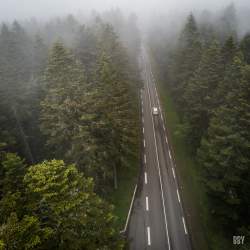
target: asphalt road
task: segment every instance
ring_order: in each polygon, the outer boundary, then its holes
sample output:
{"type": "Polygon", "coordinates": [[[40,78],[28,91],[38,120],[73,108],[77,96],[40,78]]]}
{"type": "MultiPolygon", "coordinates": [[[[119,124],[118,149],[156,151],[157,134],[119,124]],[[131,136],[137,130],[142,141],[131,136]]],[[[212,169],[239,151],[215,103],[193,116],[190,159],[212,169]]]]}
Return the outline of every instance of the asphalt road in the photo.
{"type": "Polygon", "coordinates": [[[151,70],[151,66],[145,49],[142,49],[142,74],[144,81],[144,87],[141,92],[142,111],[143,153],[143,170],[132,212],[128,232],[128,237],[130,250],[142,250],[146,249],[159,250],[190,250],[191,248],[188,231],[186,224],[182,206],[182,203],[178,186],[175,168],[169,147],[168,140],[163,117],[161,111],[153,74],[151,70]],[[158,107],[159,115],[152,115],[152,107],[158,107]]]}

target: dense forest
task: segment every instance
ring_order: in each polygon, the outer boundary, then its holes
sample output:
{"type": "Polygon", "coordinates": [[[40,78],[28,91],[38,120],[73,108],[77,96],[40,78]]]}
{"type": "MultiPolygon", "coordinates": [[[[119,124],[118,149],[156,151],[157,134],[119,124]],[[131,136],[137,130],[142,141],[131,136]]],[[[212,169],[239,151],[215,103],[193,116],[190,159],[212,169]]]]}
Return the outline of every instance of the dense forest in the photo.
{"type": "Polygon", "coordinates": [[[124,242],[120,235],[112,205],[107,198],[119,184],[117,176],[120,170],[128,167],[132,159],[138,159],[139,129],[138,90],[141,83],[137,67],[137,55],[140,42],[136,35],[128,39],[128,33],[137,32],[136,15],[131,15],[126,18],[117,10],[100,14],[94,13],[85,23],[71,15],[64,18],[57,18],[45,23],[33,19],[24,22],[2,23],[0,35],[0,249],[123,249],[124,242]]]}
{"type": "MultiPolygon", "coordinates": [[[[234,5],[229,5],[216,20],[211,13],[204,12],[196,17],[193,13],[189,15],[183,28],[179,35],[177,40],[165,38],[160,41],[151,36],[149,40],[153,56],[160,71],[160,77],[173,96],[175,105],[181,120],[181,125],[178,129],[180,136],[184,137],[187,147],[200,166],[202,180],[204,184],[209,201],[210,214],[228,238],[232,239],[232,235],[244,235],[249,238],[250,232],[250,126],[250,33],[240,37],[237,32],[237,15],[234,5]]],[[[249,249],[246,244],[242,249],[249,249]]]]}

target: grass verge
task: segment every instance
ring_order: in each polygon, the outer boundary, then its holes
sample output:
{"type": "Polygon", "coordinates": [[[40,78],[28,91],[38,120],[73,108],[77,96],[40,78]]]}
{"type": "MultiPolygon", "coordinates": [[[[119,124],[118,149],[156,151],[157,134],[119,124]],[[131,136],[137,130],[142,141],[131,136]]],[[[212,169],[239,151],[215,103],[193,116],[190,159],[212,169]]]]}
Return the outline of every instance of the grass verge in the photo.
{"type": "Polygon", "coordinates": [[[208,200],[206,195],[204,186],[201,181],[200,168],[188,149],[188,145],[185,143],[184,138],[179,135],[178,128],[180,124],[180,120],[178,115],[169,89],[162,79],[159,76],[159,72],[157,72],[157,68],[153,60],[152,61],[153,70],[155,74],[163,110],[165,115],[169,138],[174,154],[177,167],[177,170],[182,197],[184,204],[184,208],[192,240],[193,250],[228,250],[232,248],[232,244],[230,244],[229,240],[226,240],[224,235],[219,233],[221,230],[209,213],[208,204],[208,200]]]}
{"type": "Polygon", "coordinates": [[[118,174],[118,189],[114,190],[114,191],[111,195],[110,199],[111,203],[115,206],[114,212],[118,219],[119,228],[122,230],[124,228],[131,201],[136,183],[137,183],[139,170],[139,161],[136,157],[136,159],[131,160],[130,165],[128,168],[121,170],[118,174]]]}

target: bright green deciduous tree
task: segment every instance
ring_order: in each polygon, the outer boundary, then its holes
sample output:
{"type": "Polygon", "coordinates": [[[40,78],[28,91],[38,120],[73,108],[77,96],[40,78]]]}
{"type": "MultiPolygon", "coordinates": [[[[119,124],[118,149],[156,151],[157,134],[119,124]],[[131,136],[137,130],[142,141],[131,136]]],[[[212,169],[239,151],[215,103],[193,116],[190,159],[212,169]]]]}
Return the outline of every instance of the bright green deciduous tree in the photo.
{"type": "Polygon", "coordinates": [[[122,241],[120,241],[118,232],[115,225],[115,218],[112,212],[112,207],[105,202],[93,192],[93,183],[92,179],[83,177],[82,173],[79,173],[74,165],[65,165],[63,161],[52,160],[51,162],[46,161],[40,164],[30,167],[24,179],[27,189],[27,193],[29,201],[28,206],[28,210],[39,218],[44,227],[50,228],[53,232],[53,237],[48,241],[47,249],[109,249],[122,249],[122,241]]]}

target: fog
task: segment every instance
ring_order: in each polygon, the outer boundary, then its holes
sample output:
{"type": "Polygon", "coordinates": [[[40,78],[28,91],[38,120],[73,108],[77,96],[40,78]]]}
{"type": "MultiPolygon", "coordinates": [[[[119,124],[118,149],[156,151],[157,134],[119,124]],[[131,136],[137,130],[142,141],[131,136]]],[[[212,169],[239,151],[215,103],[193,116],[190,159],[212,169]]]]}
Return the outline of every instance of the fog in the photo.
{"type": "MultiPolygon", "coordinates": [[[[100,0],[21,0],[0,0],[0,21],[11,21],[15,19],[26,19],[31,17],[35,17],[41,19],[68,14],[71,13],[75,14],[93,10],[101,11],[113,8],[119,8],[125,11],[134,11],[139,17],[144,18],[152,15],[156,16],[162,13],[175,13],[200,10],[204,9],[215,10],[222,8],[232,2],[231,0],[183,0],[179,1],[173,0],[100,0]]],[[[244,8],[250,6],[249,0],[236,0],[235,4],[237,8],[244,8]]]]}

